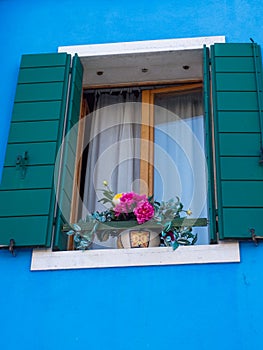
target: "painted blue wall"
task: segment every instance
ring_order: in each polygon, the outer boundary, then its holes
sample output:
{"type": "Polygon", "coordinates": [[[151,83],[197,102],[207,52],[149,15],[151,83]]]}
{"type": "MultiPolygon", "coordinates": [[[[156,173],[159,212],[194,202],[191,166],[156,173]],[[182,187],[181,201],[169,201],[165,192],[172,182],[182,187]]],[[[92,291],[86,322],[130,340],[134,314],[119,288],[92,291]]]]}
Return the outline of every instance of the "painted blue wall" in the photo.
{"type": "MultiPolygon", "coordinates": [[[[0,251],[0,344],[2,350],[25,349],[112,349],[119,350],[139,349],[188,349],[213,350],[222,349],[257,350],[262,347],[263,273],[261,267],[263,260],[263,243],[257,247],[250,243],[241,243],[241,264],[196,265],[160,267],[126,268],[43,272],[29,272],[31,250],[20,250],[15,259],[5,250],[0,251]]],[[[251,37],[259,44],[263,44],[262,18],[263,14],[263,0],[186,0],[182,1],[156,0],[110,1],[56,0],[0,0],[0,63],[1,69],[0,92],[0,170],[2,167],[11,115],[20,56],[25,53],[56,52],[58,46],[69,45],[219,35],[226,35],[228,42],[245,42],[251,37]]]]}

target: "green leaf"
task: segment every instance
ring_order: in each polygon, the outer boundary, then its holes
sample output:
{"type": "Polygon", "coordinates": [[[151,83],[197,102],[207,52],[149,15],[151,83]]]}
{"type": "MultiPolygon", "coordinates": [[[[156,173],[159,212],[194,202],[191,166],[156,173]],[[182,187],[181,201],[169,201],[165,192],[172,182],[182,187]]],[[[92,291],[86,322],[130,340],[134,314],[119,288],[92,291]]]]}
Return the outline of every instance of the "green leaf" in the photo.
{"type": "Polygon", "coordinates": [[[171,227],[171,222],[169,222],[164,226],[163,231],[165,232],[169,232],[171,227]]]}
{"type": "Polygon", "coordinates": [[[176,240],[175,242],[173,242],[172,246],[174,251],[175,250],[179,247],[179,245],[176,240]]]}
{"type": "Polygon", "coordinates": [[[106,198],[100,198],[102,199],[98,200],[98,202],[102,202],[103,204],[108,203],[112,203],[112,201],[106,198]]]}
{"type": "Polygon", "coordinates": [[[192,246],[193,245],[197,242],[197,237],[198,239],[197,235],[198,234],[196,234],[192,242],[192,246]]]}
{"type": "Polygon", "coordinates": [[[73,230],[71,230],[65,233],[70,236],[75,234],[75,231],[73,230]]]}
{"type": "Polygon", "coordinates": [[[112,200],[114,196],[112,194],[108,192],[106,192],[104,191],[103,195],[110,200],[112,200]]]}
{"type": "Polygon", "coordinates": [[[148,197],[148,201],[151,202],[153,200],[154,196],[153,195],[148,197]]]}
{"type": "Polygon", "coordinates": [[[72,223],[72,227],[75,231],[79,232],[77,231],[81,231],[81,227],[78,225],[74,223],[73,225],[72,223]]]}
{"type": "Polygon", "coordinates": [[[182,238],[178,238],[177,241],[178,244],[185,245],[190,245],[190,242],[186,239],[182,238]]]}

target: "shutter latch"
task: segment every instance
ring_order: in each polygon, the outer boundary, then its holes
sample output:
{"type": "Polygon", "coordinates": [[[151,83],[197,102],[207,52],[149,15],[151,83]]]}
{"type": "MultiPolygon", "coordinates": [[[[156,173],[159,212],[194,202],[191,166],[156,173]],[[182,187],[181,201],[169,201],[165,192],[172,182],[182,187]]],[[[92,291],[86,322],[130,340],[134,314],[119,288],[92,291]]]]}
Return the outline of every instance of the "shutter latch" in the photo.
{"type": "Polygon", "coordinates": [[[262,165],[263,165],[263,147],[261,147],[260,150],[260,157],[259,164],[262,165]]]}
{"type": "Polygon", "coordinates": [[[24,179],[26,174],[26,167],[28,163],[28,153],[27,151],[22,154],[24,155],[18,155],[16,161],[16,167],[19,171],[20,170],[21,179],[24,179]]]}

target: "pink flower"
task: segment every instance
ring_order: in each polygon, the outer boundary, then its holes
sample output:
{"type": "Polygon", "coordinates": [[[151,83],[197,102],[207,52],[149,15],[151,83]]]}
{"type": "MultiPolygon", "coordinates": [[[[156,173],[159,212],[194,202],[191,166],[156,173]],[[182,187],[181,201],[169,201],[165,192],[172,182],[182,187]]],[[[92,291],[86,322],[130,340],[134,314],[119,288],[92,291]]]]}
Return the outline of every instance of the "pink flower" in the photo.
{"type": "Polygon", "coordinates": [[[121,197],[119,199],[119,203],[114,207],[115,215],[118,216],[123,213],[124,214],[128,214],[133,212],[139,202],[143,200],[147,200],[147,199],[146,195],[140,195],[136,193],[132,192],[127,192],[129,193],[123,193],[121,197]]]}
{"type": "Polygon", "coordinates": [[[142,200],[133,211],[136,217],[138,223],[141,224],[153,218],[154,214],[154,209],[152,205],[146,200],[142,200]]]}

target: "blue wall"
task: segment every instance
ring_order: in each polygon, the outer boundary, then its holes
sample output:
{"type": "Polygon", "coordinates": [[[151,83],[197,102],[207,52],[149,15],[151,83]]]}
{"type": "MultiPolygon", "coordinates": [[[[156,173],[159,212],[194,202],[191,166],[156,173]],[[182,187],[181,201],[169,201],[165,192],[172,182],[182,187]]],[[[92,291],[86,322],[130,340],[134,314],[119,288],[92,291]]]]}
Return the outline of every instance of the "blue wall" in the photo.
{"type": "MultiPolygon", "coordinates": [[[[257,247],[250,243],[242,243],[241,248],[241,264],[231,264],[102,269],[46,272],[30,272],[31,250],[20,250],[15,259],[5,250],[0,251],[0,344],[2,350],[25,349],[123,349],[188,349],[213,350],[222,349],[257,350],[261,348],[263,301],[263,273],[261,267],[263,260],[263,243],[257,247]]],[[[226,35],[228,42],[245,42],[251,37],[259,44],[263,44],[262,18],[263,14],[263,0],[198,0],[171,1],[167,0],[102,1],[62,0],[0,0],[1,75],[0,88],[0,167],[1,170],[11,115],[20,56],[25,53],[56,52],[58,46],[69,45],[219,35],[226,35]]]]}

